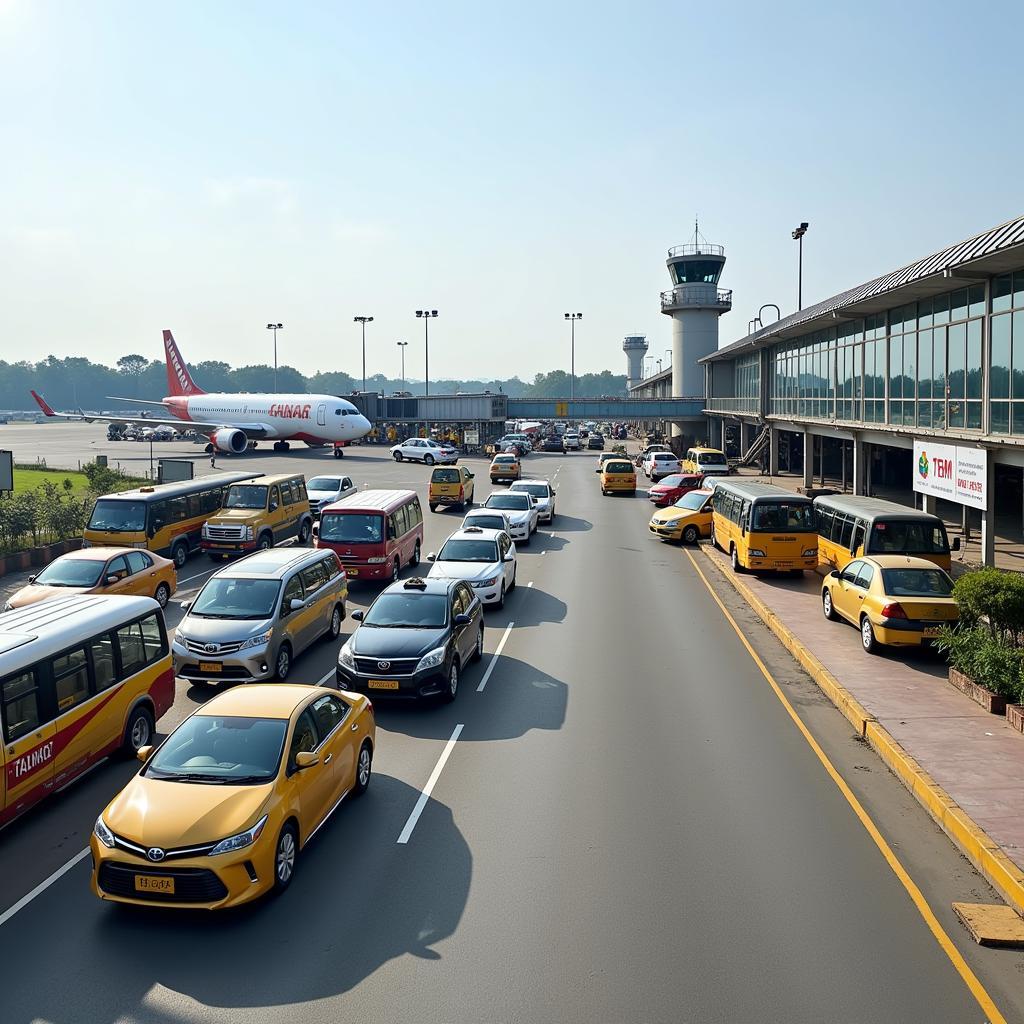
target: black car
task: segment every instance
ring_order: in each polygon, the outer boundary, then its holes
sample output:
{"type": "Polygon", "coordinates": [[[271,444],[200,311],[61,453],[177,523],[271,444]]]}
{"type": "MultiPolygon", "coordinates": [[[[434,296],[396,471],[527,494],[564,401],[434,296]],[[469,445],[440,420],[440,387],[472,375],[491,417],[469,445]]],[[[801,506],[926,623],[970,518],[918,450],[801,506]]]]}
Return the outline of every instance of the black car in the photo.
{"type": "Polygon", "coordinates": [[[549,436],[544,439],[541,446],[541,450],[545,452],[555,452],[564,453],[565,450],[562,438],[558,436],[549,436]]]}
{"type": "Polygon", "coordinates": [[[470,660],[480,660],[483,652],[484,628],[482,605],[468,582],[440,578],[397,580],[381,592],[366,612],[356,611],[351,616],[362,624],[340,649],[335,676],[340,688],[379,697],[419,698],[437,696],[448,702],[456,699],[461,673],[470,660]]]}
{"type": "Polygon", "coordinates": [[[604,450],[604,437],[599,433],[594,433],[590,434],[587,444],[587,448],[591,450],[604,450]]]}

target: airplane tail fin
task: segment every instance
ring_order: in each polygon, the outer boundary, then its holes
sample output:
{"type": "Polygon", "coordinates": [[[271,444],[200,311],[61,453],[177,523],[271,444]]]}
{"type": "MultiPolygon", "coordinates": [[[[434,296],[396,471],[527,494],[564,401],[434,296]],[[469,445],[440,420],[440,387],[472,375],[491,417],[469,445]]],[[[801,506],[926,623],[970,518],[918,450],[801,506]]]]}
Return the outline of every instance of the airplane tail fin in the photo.
{"type": "Polygon", "coordinates": [[[56,414],[43,397],[34,390],[29,390],[32,396],[46,417],[54,417],[56,414]]]}
{"type": "Polygon", "coordinates": [[[170,330],[163,330],[169,396],[176,397],[186,397],[205,394],[203,390],[196,385],[191,376],[185,362],[180,353],[170,330]]]}

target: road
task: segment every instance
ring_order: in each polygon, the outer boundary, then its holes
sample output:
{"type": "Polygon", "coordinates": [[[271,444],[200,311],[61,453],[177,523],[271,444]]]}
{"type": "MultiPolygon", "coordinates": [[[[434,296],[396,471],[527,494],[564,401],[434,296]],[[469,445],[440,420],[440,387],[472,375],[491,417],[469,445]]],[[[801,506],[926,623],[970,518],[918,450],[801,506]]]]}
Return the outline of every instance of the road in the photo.
{"type": "MultiPolygon", "coordinates": [[[[88,891],[88,859],[76,864],[0,927],[4,1024],[389,1021],[658,1022],[978,1022],[987,1016],[868,834],[760,672],[695,568],[707,560],[650,538],[646,500],[600,497],[590,455],[531,455],[526,468],[555,479],[559,515],[520,555],[517,590],[502,612],[488,612],[486,650],[492,655],[510,626],[500,659],[472,668],[452,706],[378,708],[378,752],[369,796],[340,810],[301,858],[294,883],[283,897],[229,915],[133,911],[101,904],[88,891]],[[396,841],[458,725],[462,728],[407,844],[396,841]]],[[[809,728],[896,851],[949,937],[1007,1020],[1024,1020],[1020,953],[973,946],[949,910],[952,899],[992,900],[991,892],[730,590],[708,578],[809,728]]],[[[0,909],[15,903],[83,848],[96,813],[134,768],[112,762],[0,834],[0,909]]],[[[362,448],[344,462],[358,484],[426,487],[427,472],[362,448]]],[[[292,679],[315,683],[331,671],[337,644],[324,644],[298,660],[292,679]]],[[[206,695],[180,682],[177,703],[159,725],[166,732],[206,695]]],[[[427,548],[435,551],[459,519],[455,512],[427,516],[427,548]]],[[[201,583],[209,566],[194,558],[181,574],[185,593],[201,583]]],[[[367,605],[375,590],[354,585],[350,608],[367,605]]],[[[483,496],[489,491],[483,461],[472,461],[483,496]]]]}

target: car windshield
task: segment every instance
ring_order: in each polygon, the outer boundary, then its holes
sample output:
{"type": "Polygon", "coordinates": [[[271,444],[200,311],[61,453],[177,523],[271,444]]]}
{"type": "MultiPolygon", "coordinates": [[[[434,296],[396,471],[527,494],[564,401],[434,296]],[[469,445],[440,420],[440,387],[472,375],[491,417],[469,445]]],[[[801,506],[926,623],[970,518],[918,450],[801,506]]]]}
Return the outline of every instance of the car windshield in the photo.
{"type": "Polygon", "coordinates": [[[872,529],[870,545],[867,550],[871,553],[931,554],[949,554],[948,542],[944,526],[923,521],[898,521],[888,520],[883,522],[876,522],[872,529]]]}
{"type": "Polygon", "coordinates": [[[719,466],[727,464],[724,453],[715,451],[717,452],[703,452],[698,454],[697,463],[702,466],[708,465],[719,466]]]}
{"type": "Polygon", "coordinates": [[[504,494],[493,494],[489,496],[486,502],[486,507],[507,510],[511,510],[524,511],[529,509],[529,496],[521,493],[506,493],[504,494]]]}
{"type": "Polygon", "coordinates": [[[102,571],[106,563],[102,560],[78,558],[62,559],[58,558],[39,573],[34,579],[33,584],[60,587],[93,587],[99,582],[102,571]]]}
{"type": "Polygon", "coordinates": [[[506,529],[506,523],[503,517],[496,515],[475,515],[471,517],[467,517],[466,524],[482,528],[502,530],[506,529]]]}
{"type": "Polygon", "coordinates": [[[239,485],[235,484],[229,490],[223,507],[230,509],[265,509],[267,501],[267,485],[239,485]]]}
{"type": "Polygon", "coordinates": [[[131,501],[100,498],[93,509],[88,526],[91,530],[111,532],[141,532],[145,530],[146,514],[146,503],[141,501],[131,501]]]}
{"type": "Polygon", "coordinates": [[[383,519],[381,515],[360,513],[335,513],[322,516],[319,532],[319,539],[334,543],[358,544],[363,543],[381,543],[383,536],[383,519]]]}
{"type": "Polygon", "coordinates": [[[163,743],[143,771],[144,775],[152,778],[186,783],[240,785],[257,784],[271,780],[278,773],[288,722],[284,719],[250,718],[196,714],[186,720],[163,743]]]}
{"type": "Polygon", "coordinates": [[[751,529],[757,531],[809,532],[816,530],[816,521],[811,503],[790,503],[783,501],[759,501],[754,504],[751,529]]]}
{"type": "Polygon", "coordinates": [[[458,484],[461,478],[459,469],[435,469],[432,474],[431,482],[435,483],[450,484],[458,484]]]}
{"type": "Polygon", "coordinates": [[[191,607],[188,614],[203,617],[258,620],[271,618],[275,614],[280,581],[275,579],[236,578],[228,576],[210,578],[191,607]]]}
{"type": "Polygon", "coordinates": [[[332,477],[315,477],[307,482],[307,491],[324,491],[333,492],[339,490],[341,486],[341,482],[340,478],[332,477]]]}
{"type": "Polygon", "coordinates": [[[439,628],[445,626],[448,602],[445,594],[401,593],[382,593],[365,614],[363,625],[374,627],[409,628],[439,628]]]}
{"type": "Polygon", "coordinates": [[[497,546],[493,540],[475,539],[453,539],[448,540],[442,548],[436,561],[451,561],[492,563],[498,561],[497,546]]]}
{"type": "Polygon", "coordinates": [[[909,568],[911,569],[882,569],[883,586],[885,593],[891,596],[932,598],[949,597],[952,593],[952,581],[946,573],[939,569],[909,568]]]}
{"type": "Polygon", "coordinates": [[[696,491],[690,491],[675,502],[673,507],[682,509],[693,510],[698,510],[703,507],[709,496],[696,491]]]}
{"type": "Polygon", "coordinates": [[[539,499],[548,497],[548,484],[518,483],[511,486],[512,491],[526,492],[539,499]]]}

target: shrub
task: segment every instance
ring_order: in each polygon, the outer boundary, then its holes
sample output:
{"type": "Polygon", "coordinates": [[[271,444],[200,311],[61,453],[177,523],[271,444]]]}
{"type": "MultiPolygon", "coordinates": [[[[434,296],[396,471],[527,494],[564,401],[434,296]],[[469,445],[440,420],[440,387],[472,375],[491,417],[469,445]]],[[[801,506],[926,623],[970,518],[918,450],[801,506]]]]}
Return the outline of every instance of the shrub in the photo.
{"type": "Polygon", "coordinates": [[[941,627],[936,647],[945,654],[951,666],[985,687],[1015,703],[1024,701],[1024,649],[1011,645],[992,633],[988,626],[972,625],[963,622],[958,625],[941,627]]]}
{"type": "Polygon", "coordinates": [[[973,628],[984,620],[991,635],[1010,640],[1014,646],[1019,646],[1024,635],[1024,578],[1021,574],[1002,571],[992,567],[986,567],[963,575],[956,580],[953,591],[959,607],[961,620],[973,628]]]}

